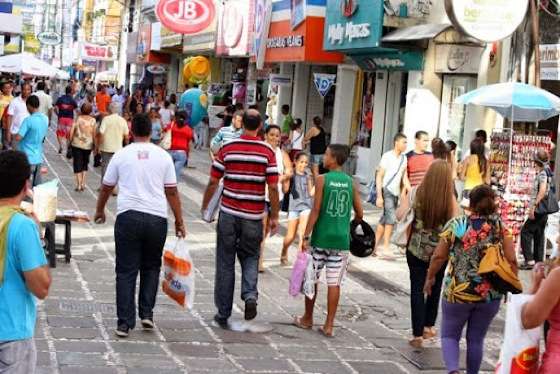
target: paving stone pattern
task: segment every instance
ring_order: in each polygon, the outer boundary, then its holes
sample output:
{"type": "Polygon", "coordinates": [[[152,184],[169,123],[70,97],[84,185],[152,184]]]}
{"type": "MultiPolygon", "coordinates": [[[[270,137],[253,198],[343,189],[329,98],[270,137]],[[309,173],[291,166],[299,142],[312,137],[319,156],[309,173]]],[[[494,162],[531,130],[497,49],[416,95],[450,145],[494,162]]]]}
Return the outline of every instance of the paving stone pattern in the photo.
{"type": "MultiPolygon", "coordinates": [[[[202,193],[208,178],[209,163],[206,152],[192,152],[190,168],[186,169],[179,186],[188,233],[188,239],[196,269],[196,294],[194,311],[190,312],[179,307],[159,291],[154,317],[157,328],[152,332],[134,329],[128,339],[118,339],[113,333],[116,323],[113,227],[115,216],[115,198],[109,201],[106,225],[78,224],[73,225],[73,257],[69,265],[59,258],[57,268],[52,270],[53,282],[48,300],[40,303],[36,331],[39,373],[83,374],[126,373],[301,373],[440,373],[443,369],[438,341],[433,342],[422,352],[415,351],[406,344],[410,329],[407,291],[370,273],[351,270],[342,292],[335,337],[331,339],[324,338],[316,330],[326,316],[326,291],[324,286],[320,287],[313,331],[304,331],[291,326],[292,317],[303,312],[303,297],[291,298],[287,292],[290,269],[279,267],[278,260],[282,237],[278,235],[268,240],[266,256],[267,271],[259,277],[259,321],[271,325],[273,331],[264,335],[220,330],[211,323],[215,312],[213,297],[215,225],[205,223],[198,218],[202,193]]],[[[51,132],[45,146],[49,179],[55,177],[63,182],[59,191],[59,208],[86,210],[93,217],[100,177],[100,170],[90,168],[86,192],[75,192],[71,161],[56,153],[55,138],[51,132]]],[[[498,320],[489,344],[488,359],[495,361],[501,325],[498,320]]],[[[242,318],[243,303],[240,299],[237,285],[234,310],[234,318],[242,318]]],[[[492,367],[485,363],[485,370],[492,367]]]]}

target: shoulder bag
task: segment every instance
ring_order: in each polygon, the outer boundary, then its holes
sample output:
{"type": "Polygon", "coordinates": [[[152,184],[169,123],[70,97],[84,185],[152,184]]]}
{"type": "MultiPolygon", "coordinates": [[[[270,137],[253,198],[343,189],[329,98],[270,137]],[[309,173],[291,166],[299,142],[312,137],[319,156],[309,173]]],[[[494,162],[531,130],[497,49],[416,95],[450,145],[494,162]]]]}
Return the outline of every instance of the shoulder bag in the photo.
{"type": "MultiPolygon", "coordinates": [[[[376,180],[377,172],[376,172],[373,180],[369,185],[369,189],[368,196],[366,201],[374,205],[376,204],[377,196],[376,180]]],[[[399,165],[399,166],[396,172],[390,179],[386,185],[385,187],[391,184],[394,179],[399,173],[403,163],[405,155],[401,155],[401,159],[399,165]]]]}
{"type": "Polygon", "coordinates": [[[555,182],[553,177],[550,172],[546,169],[547,178],[547,182],[548,186],[547,187],[548,191],[546,196],[539,202],[535,210],[535,213],[540,215],[549,214],[553,214],[559,211],[559,207],[558,200],[556,193],[555,182]]]}
{"type": "Polygon", "coordinates": [[[160,147],[166,150],[168,150],[171,148],[172,140],[172,133],[173,123],[172,123],[169,128],[164,134],[160,142],[160,147]]]}

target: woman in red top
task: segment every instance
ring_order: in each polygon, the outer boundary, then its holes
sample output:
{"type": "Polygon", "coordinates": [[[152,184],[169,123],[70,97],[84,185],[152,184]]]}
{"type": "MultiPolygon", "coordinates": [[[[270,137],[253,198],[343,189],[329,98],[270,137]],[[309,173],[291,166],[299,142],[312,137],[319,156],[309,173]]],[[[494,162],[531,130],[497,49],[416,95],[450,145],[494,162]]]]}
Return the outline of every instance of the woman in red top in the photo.
{"type": "Polygon", "coordinates": [[[187,116],[185,112],[181,111],[176,114],[175,119],[172,123],[168,131],[171,131],[171,145],[169,152],[172,157],[175,167],[177,179],[179,179],[183,167],[187,165],[190,148],[190,142],[193,141],[193,132],[191,128],[187,123],[187,116]]]}

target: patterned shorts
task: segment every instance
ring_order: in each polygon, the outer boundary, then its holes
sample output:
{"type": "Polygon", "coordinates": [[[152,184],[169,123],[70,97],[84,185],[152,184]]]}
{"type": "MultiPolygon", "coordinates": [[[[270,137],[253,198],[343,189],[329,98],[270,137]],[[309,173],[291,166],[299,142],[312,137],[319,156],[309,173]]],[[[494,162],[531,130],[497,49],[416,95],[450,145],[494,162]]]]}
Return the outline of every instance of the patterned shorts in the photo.
{"type": "Polygon", "coordinates": [[[61,117],[58,121],[58,125],[57,129],[56,134],[59,137],[63,137],[67,138],[70,134],[70,131],[72,127],[73,123],[73,119],[69,118],[61,117]]]}
{"type": "Polygon", "coordinates": [[[328,249],[323,249],[314,247],[312,251],[312,257],[313,257],[317,280],[319,280],[322,271],[326,266],[326,276],[327,286],[332,287],[341,286],[347,270],[348,258],[348,253],[344,251],[328,249]]]}

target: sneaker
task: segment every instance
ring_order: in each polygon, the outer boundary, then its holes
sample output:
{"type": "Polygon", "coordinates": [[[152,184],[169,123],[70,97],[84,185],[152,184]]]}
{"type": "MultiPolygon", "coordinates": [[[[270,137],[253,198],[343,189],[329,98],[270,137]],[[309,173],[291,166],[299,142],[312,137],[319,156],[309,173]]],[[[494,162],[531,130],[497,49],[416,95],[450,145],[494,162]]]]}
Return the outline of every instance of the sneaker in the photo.
{"type": "Polygon", "coordinates": [[[225,320],[221,318],[217,315],[214,316],[214,321],[217,323],[220,328],[224,329],[228,329],[228,326],[227,319],[225,320]]]}
{"type": "Polygon", "coordinates": [[[257,315],[257,304],[256,300],[252,299],[248,299],[245,303],[245,308],[244,319],[248,321],[254,319],[257,315]]]}
{"type": "Polygon", "coordinates": [[[145,318],[141,320],[142,327],[146,330],[153,330],[155,326],[152,318],[145,318]]]}
{"type": "Polygon", "coordinates": [[[115,334],[119,337],[124,338],[128,337],[130,328],[125,324],[123,323],[124,324],[120,324],[115,331],[115,334]]]}

